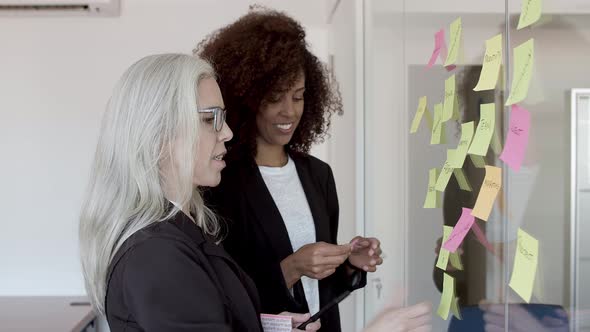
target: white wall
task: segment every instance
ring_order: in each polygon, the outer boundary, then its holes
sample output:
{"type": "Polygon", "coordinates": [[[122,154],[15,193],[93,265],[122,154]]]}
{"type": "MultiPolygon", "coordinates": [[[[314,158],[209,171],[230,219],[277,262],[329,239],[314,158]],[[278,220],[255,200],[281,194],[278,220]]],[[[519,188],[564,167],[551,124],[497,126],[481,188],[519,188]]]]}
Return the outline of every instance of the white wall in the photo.
{"type": "MultiPolygon", "coordinates": [[[[0,238],[0,295],[76,295],[84,293],[78,259],[77,242],[78,214],[96,141],[103,108],[117,79],[130,64],[147,54],[173,52],[190,53],[194,45],[210,32],[246,13],[250,1],[184,0],[123,0],[121,16],[112,18],[0,18],[0,40],[2,44],[0,55],[0,149],[3,153],[0,174],[0,208],[2,212],[0,238]]],[[[325,61],[327,57],[326,5],[315,0],[297,1],[266,0],[257,2],[286,11],[306,25],[309,41],[316,54],[325,61]]],[[[314,150],[322,159],[327,159],[325,146],[314,150]]]]}

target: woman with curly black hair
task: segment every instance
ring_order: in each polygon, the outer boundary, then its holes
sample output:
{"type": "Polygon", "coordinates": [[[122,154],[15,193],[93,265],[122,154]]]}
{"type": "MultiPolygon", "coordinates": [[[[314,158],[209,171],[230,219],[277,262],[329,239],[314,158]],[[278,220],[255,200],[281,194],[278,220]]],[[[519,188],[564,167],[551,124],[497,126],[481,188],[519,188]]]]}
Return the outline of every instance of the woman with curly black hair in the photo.
{"type": "MultiPolygon", "coordinates": [[[[331,114],[342,109],[341,96],[330,84],[329,76],[324,66],[309,50],[305,40],[305,33],[300,24],[283,13],[264,9],[256,9],[211,35],[197,46],[195,53],[211,62],[219,77],[219,83],[227,109],[227,121],[234,134],[234,139],[228,143],[227,168],[223,171],[221,184],[207,193],[207,204],[226,221],[228,228],[224,246],[238,263],[254,280],[260,294],[263,313],[278,313],[284,311],[316,313],[324,305],[344,292],[366,286],[366,272],[374,272],[382,262],[380,244],[377,239],[357,236],[347,244],[337,245],[339,207],[334,179],[330,166],[308,154],[311,145],[323,140],[329,126],[331,114]]],[[[339,313],[336,307],[323,315],[321,319],[323,331],[341,331],[339,313]]]]}

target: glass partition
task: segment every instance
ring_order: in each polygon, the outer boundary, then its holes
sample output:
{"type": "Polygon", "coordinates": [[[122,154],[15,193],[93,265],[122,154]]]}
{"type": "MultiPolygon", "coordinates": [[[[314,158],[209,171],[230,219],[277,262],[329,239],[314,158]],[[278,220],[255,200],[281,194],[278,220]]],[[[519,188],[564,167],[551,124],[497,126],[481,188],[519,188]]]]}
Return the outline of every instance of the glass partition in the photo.
{"type": "Polygon", "coordinates": [[[371,282],[383,284],[382,290],[367,287],[365,302],[367,320],[386,302],[386,296],[402,288],[407,304],[429,299],[434,307],[433,331],[483,331],[494,324],[505,331],[589,331],[590,290],[585,281],[590,281],[590,246],[583,241],[590,233],[590,202],[585,202],[587,192],[589,104],[588,90],[578,89],[590,87],[590,2],[577,0],[543,0],[540,20],[534,21],[534,0],[529,0],[515,1],[364,0],[364,74],[365,228],[369,234],[378,234],[388,255],[382,270],[371,282]],[[465,208],[476,210],[474,220],[452,261],[461,260],[460,268],[448,262],[443,269],[437,267],[437,242],[443,237],[443,225],[454,227],[462,217],[465,208]],[[478,159],[476,147],[458,167],[454,150],[461,150],[470,121],[476,137],[491,127],[483,155],[478,159]],[[442,296],[445,273],[454,279],[454,294],[461,318],[453,318],[452,309],[446,320],[436,314],[442,296]],[[447,160],[448,183],[431,194],[432,208],[424,208],[430,184],[429,173],[438,168],[437,181],[447,160]],[[494,54],[500,54],[497,83],[488,89],[475,89],[483,72],[487,76],[495,70],[483,66],[495,64],[494,54]],[[433,140],[433,129],[437,122],[435,112],[440,107],[445,118],[443,135],[433,140]],[[426,110],[416,131],[410,134],[412,123],[424,96],[426,110]],[[453,67],[444,65],[447,56],[454,53],[455,35],[460,37],[453,67]],[[518,29],[521,13],[528,13],[532,25],[518,29]],[[444,47],[436,57],[437,32],[444,37],[444,47]],[[485,207],[486,193],[492,195],[489,217],[485,207]],[[461,18],[461,34],[456,34],[452,23],[461,18]],[[493,38],[499,36],[499,53],[492,51],[493,38]],[[494,182],[490,177],[493,170],[501,175],[494,182]],[[487,172],[484,165],[496,167],[487,172]],[[494,193],[496,184],[502,188],[494,193]]]}

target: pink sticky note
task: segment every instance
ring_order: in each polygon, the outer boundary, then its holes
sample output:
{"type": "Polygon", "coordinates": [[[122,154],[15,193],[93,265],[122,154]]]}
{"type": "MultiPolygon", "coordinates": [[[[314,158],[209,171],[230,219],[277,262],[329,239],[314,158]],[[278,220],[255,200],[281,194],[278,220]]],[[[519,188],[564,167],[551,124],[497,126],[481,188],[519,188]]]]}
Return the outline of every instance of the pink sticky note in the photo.
{"type": "Polygon", "coordinates": [[[493,254],[495,253],[494,249],[490,243],[488,242],[486,237],[476,222],[474,222],[471,228],[476,236],[478,240],[489,252],[493,254]]]}
{"type": "Polygon", "coordinates": [[[461,217],[453,229],[446,242],[444,243],[443,248],[448,250],[454,253],[460,245],[464,238],[471,228],[475,221],[475,217],[471,215],[472,210],[467,208],[463,208],[461,217]]]}
{"type": "MultiPolygon", "coordinates": [[[[432,68],[432,67],[436,61],[436,59],[440,57],[440,59],[443,64],[446,60],[448,53],[445,37],[445,31],[446,30],[442,29],[435,33],[435,45],[434,50],[428,63],[427,68],[432,68]]],[[[449,66],[445,67],[447,71],[452,71],[457,67],[454,65],[449,66]]]]}
{"type": "MultiPolygon", "coordinates": [[[[444,37],[445,34],[444,29],[440,29],[435,35],[435,46],[432,54],[428,63],[427,68],[431,68],[434,64],[439,56],[441,56],[441,51],[444,46],[445,53],[444,57],[446,57],[446,47],[444,37]]],[[[443,62],[444,64],[444,59],[443,62]]]]}
{"type": "Polygon", "coordinates": [[[529,137],[530,121],[530,112],[523,108],[517,105],[512,105],[512,109],[510,115],[510,123],[505,146],[503,151],[499,158],[507,164],[512,169],[518,172],[524,159],[529,137]]]}

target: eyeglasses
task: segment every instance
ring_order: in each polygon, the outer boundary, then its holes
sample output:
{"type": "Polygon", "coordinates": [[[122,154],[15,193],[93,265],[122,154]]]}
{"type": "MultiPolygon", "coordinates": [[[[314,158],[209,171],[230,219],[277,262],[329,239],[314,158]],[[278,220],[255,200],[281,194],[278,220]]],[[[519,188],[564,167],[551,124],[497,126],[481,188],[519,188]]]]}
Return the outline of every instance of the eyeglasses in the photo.
{"type": "Polygon", "coordinates": [[[219,133],[222,129],[226,118],[226,110],[220,107],[209,107],[211,108],[199,109],[196,111],[199,113],[213,113],[214,119],[213,117],[214,130],[219,133]]]}

